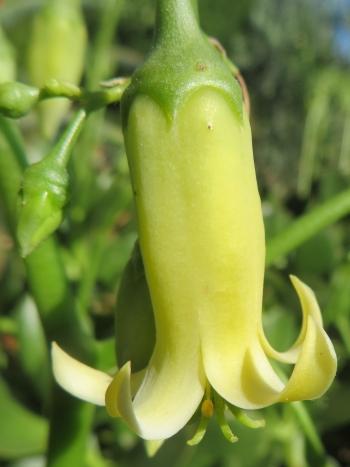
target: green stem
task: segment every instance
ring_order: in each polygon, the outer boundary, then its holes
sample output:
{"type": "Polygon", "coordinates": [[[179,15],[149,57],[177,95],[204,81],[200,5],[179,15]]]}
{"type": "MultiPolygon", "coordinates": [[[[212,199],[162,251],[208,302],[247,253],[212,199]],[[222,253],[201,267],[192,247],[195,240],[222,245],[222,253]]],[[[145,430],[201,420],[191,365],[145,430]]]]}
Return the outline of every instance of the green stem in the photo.
{"type": "Polygon", "coordinates": [[[130,82],[130,80],[126,78],[124,79],[119,79],[120,83],[116,86],[108,89],[104,89],[100,91],[91,92],[87,92],[83,94],[82,103],[86,109],[90,112],[102,109],[111,104],[120,102],[120,101],[125,90],[128,86],[130,82]]]}
{"type": "Polygon", "coordinates": [[[101,109],[110,104],[120,102],[123,93],[130,83],[130,79],[126,78],[118,78],[105,83],[107,84],[103,89],[96,91],[85,91],[78,87],[69,83],[61,82],[57,80],[53,79],[46,83],[44,87],[40,89],[39,100],[42,101],[48,99],[64,97],[71,100],[71,101],[80,103],[87,111],[95,111],[101,109]]]}
{"type": "Polygon", "coordinates": [[[302,402],[292,402],[289,407],[293,411],[299,422],[303,430],[306,437],[309,441],[313,449],[318,456],[323,457],[325,453],[325,450],[316,428],[310,415],[305,406],[302,402]]]}
{"type": "MultiPolygon", "coordinates": [[[[324,447],[318,433],[318,431],[304,403],[300,401],[292,402],[288,405],[285,406],[285,410],[289,410],[294,413],[306,437],[309,441],[314,451],[317,455],[322,457],[324,455],[325,451],[324,447]]],[[[286,383],[287,377],[281,369],[276,368],[278,375],[283,382],[286,383]]]]}
{"type": "Polygon", "coordinates": [[[10,120],[0,115],[0,130],[3,134],[11,148],[13,152],[20,167],[25,168],[28,164],[25,149],[19,132],[17,128],[13,124],[10,120]]]}
{"type": "Polygon", "coordinates": [[[19,192],[22,179],[22,169],[17,158],[9,145],[1,141],[0,170],[0,196],[3,202],[6,218],[11,232],[14,238],[15,237],[16,227],[16,220],[17,202],[18,192],[19,192]]]}
{"type": "Polygon", "coordinates": [[[62,82],[56,79],[52,79],[45,83],[45,85],[40,89],[39,100],[41,101],[47,99],[58,97],[65,97],[74,101],[79,101],[82,96],[82,91],[79,87],[75,85],[70,83],[62,82]]]}
{"type": "Polygon", "coordinates": [[[47,158],[55,162],[62,167],[66,167],[67,165],[73,148],[86,120],[87,114],[86,110],[80,108],[77,112],[61,136],[58,142],[55,146],[53,150],[47,158]]]}
{"type": "Polygon", "coordinates": [[[186,37],[187,42],[193,34],[197,35],[199,31],[198,16],[198,0],[158,0],[157,5],[155,36],[155,43],[165,40],[181,40],[182,37],[186,37]]]}
{"type": "Polygon", "coordinates": [[[273,238],[267,244],[267,248],[266,265],[270,265],[296,248],[309,239],[321,230],[337,221],[346,215],[350,213],[350,189],[347,189],[314,209],[297,220],[289,227],[273,238]]]}

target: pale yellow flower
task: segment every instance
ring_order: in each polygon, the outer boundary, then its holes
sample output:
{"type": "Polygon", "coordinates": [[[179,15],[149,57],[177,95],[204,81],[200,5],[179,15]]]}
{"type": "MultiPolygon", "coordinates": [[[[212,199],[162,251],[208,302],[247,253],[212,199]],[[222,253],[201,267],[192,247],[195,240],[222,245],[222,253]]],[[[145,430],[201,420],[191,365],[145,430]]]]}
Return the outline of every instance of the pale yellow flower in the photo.
{"type": "Polygon", "coordinates": [[[126,133],[126,144],[136,202],[140,245],[153,306],[156,326],[156,341],[153,355],[144,371],[133,376],[130,363],[125,364],[113,377],[87,367],[68,356],[57,345],[53,346],[54,374],[60,385],[76,396],[106,407],[111,416],[121,416],[135,432],[145,439],[164,439],[178,432],[190,419],[200,404],[208,384],[226,401],[242,409],[257,409],[279,402],[319,398],[327,389],[336,373],[336,356],[332,345],[322,326],[322,320],[316,299],[311,289],[295,277],[290,277],[300,300],[303,313],[302,329],[294,346],[287,352],[276,352],[267,341],[263,333],[261,316],[265,253],[265,246],[261,204],[256,183],[249,122],[245,115],[242,120],[233,110],[224,95],[216,90],[204,87],[190,95],[178,109],[175,118],[170,122],[156,102],[145,96],[137,97],[131,108],[126,133]],[[283,383],[270,364],[269,358],[296,365],[287,383],[283,383]]]}

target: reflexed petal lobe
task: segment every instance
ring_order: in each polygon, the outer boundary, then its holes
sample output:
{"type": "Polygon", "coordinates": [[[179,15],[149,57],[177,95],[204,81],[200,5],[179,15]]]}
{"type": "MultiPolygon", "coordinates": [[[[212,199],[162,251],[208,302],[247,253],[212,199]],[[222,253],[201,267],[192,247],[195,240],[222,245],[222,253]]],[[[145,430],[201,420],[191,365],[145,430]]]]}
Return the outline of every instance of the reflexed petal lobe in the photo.
{"type": "MultiPolygon", "coordinates": [[[[124,365],[116,375],[106,393],[106,407],[110,415],[123,417],[130,427],[143,438],[152,440],[168,438],[180,430],[190,419],[198,407],[203,396],[205,382],[203,372],[199,367],[200,363],[198,358],[192,358],[191,354],[183,354],[181,359],[173,358],[169,359],[155,354],[152,359],[146,371],[144,379],[134,398],[132,398],[131,377],[131,369],[130,362],[124,365]]],[[[197,351],[194,356],[198,356],[197,351]]]]}
{"type": "MultiPolygon", "coordinates": [[[[308,286],[295,277],[291,277],[292,282],[298,294],[303,311],[303,323],[302,330],[296,342],[292,348],[295,353],[296,361],[294,369],[288,382],[284,385],[273,370],[264,351],[268,345],[267,355],[285,362],[289,359],[280,356],[276,351],[276,355],[264,336],[255,339],[246,346],[246,351],[241,356],[241,361],[236,362],[235,366],[240,368],[240,375],[235,374],[237,380],[233,380],[226,359],[225,364],[226,371],[219,381],[219,385],[212,379],[212,384],[220,394],[233,404],[249,409],[263,407],[279,401],[311,400],[322,396],[334,379],[337,365],[335,352],[332,343],[322,327],[322,321],[318,305],[314,294],[308,286]]],[[[289,350],[285,355],[293,355],[289,350]]]]}
{"type": "Polygon", "coordinates": [[[86,365],[73,358],[66,353],[54,342],[52,345],[52,352],[53,372],[56,380],[60,386],[68,392],[77,397],[88,402],[98,405],[105,405],[105,393],[112,379],[108,374],[101,372],[86,365]]]}

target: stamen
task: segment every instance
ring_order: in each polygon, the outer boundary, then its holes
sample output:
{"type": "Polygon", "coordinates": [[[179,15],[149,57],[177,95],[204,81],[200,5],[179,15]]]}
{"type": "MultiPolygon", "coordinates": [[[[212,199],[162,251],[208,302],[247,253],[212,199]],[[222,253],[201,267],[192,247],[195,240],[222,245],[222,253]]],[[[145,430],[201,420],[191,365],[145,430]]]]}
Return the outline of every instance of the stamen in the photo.
{"type": "Polygon", "coordinates": [[[234,406],[230,404],[227,404],[227,406],[230,411],[236,419],[239,422],[245,426],[249,428],[256,429],[260,428],[265,427],[266,424],[265,419],[262,418],[258,419],[254,419],[249,416],[245,411],[234,406]]]}
{"type": "Polygon", "coordinates": [[[201,417],[198,426],[194,435],[191,439],[187,441],[187,445],[193,446],[199,444],[203,438],[206,432],[209,420],[213,416],[214,412],[214,405],[211,399],[211,388],[209,384],[206,385],[204,400],[201,405],[201,417]]]}
{"type": "Polygon", "coordinates": [[[201,412],[203,417],[210,418],[213,416],[214,412],[214,405],[211,399],[205,399],[202,403],[201,408],[201,412]]]}
{"type": "Polygon", "coordinates": [[[234,443],[238,441],[238,437],[233,433],[226,419],[225,414],[226,404],[222,398],[216,393],[214,393],[215,408],[216,414],[221,431],[224,436],[229,442],[234,443]]]}

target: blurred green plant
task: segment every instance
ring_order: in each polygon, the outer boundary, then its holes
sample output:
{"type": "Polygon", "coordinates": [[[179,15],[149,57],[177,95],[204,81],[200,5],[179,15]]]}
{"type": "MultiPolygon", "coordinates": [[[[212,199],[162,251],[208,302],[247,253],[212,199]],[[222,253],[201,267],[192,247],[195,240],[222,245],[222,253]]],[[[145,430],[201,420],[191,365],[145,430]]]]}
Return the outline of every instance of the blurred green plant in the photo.
{"type": "Polygon", "coordinates": [[[350,175],[350,79],[347,71],[335,68],[329,68],[319,71],[312,81],[312,93],[307,112],[300,159],[297,190],[300,196],[307,197],[310,193],[313,181],[325,166],[335,168],[338,172],[346,177],[350,175]],[[329,146],[329,141],[333,141],[333,147],[329,146]],[[331,120],[328,115],[334,115],[331,120]]]}
{"type": "MultiPolygon", "coordinates": [[[[114,363],[113,319],[117,289],[136,238],[131,194],[118,113],[113,105],[104,111],[104,104],[119,101],[112,88],[100,87],[99,83],[116,75],[128,75],[142,62],[150,44],[155,2],[151,0],[124,2],[116,0],[82,1],[84,26],[89,32],[83,86],[65,89],[75,106],[85,105],[82,92],[104,94],[102,109],[90,115],[74,148],[67,168],[71,180],[67,206],[62,211],[63,219],[54,236],[47,240],[23,262],[19,257],[16,236],[18,196],[24,169],[50,151],[38,130],[32,111],[16,123],[0,116],[0,403],[0,464],[11,466],[125,466],[227,467],[348,465],[349,461],[348,440],[350,435],[349,390],[349,359],[350,353],[349,304],[349,139],[348,64],[341,62],[334,51],[332,39],[336,25],[337,2],[270,0],[263,2],[201,1],[201,19],[207,33],[218,37],[243,72],[249,88],[252,105],[252,121],[259,186],[262,194],[268,247],[268,264],[265,288],[265,330],[272,344],[280,348],[286,340],[293,341],[299,325],[297,313],[287,312],[298,307],[287,285],[286,271],[293,271],[312,285],[320,299],[327,329],[335,343],[339,361],[338,379],[327,397],[317,402],[265,410],[266,429],[251,431],[228,418],[233,431],[241,440],[233,446],[225,444],[215,424],[210,423],[206,437],[200,445],[191,448],[185,443],[193,434],[193,424],[175,438],[163,444],[151,460],[146,457],[144,445],[119,422],[108,419],[102,410],[95,411],[56,389],[52,394],[47,358],[48,340],[60,338],[75,355],[107,372],[114,363]]],[[[0,8],[0,82],[17,80],[28,83],[28,40],[33,19],[46,4],[46,0],[7,0],[0,8]]],[[[47,82],[38,85],[43,98],[47,82]]],[[[69,118],[69,109],[60,118],[69,118]]]]}

